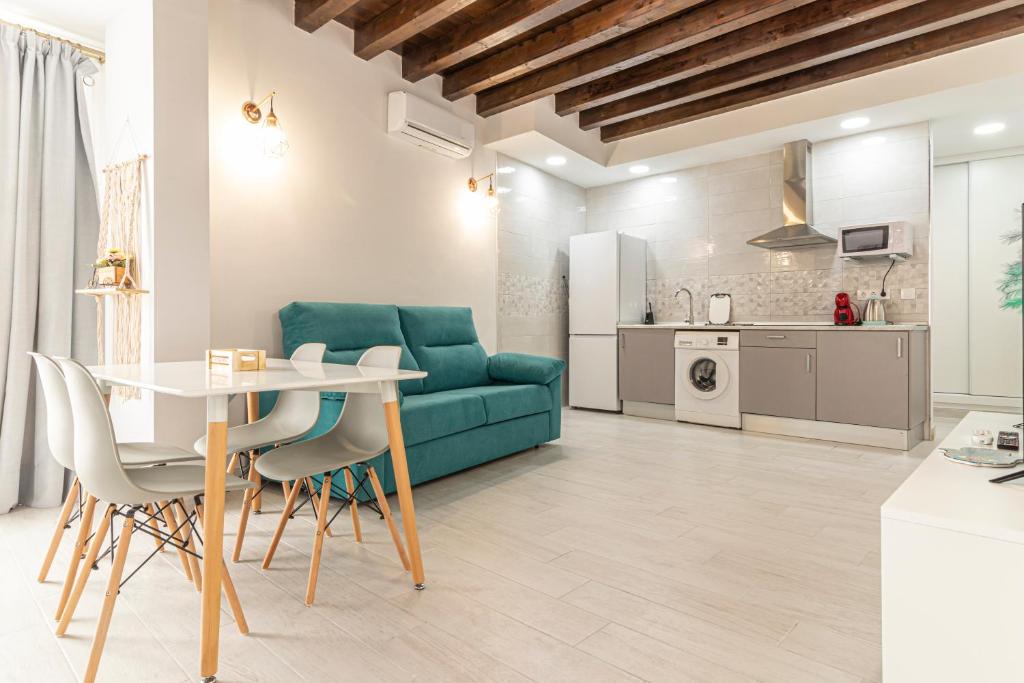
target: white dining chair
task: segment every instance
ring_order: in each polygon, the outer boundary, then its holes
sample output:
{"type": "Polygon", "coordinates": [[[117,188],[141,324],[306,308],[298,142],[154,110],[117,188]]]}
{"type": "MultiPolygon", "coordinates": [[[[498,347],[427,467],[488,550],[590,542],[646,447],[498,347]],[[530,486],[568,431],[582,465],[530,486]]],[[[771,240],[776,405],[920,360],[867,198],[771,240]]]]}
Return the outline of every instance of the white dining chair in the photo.
{"type": "MultiPolygon", "coordinates": [[[[263,455],[256,463],[256,468],[263,477],[279,480],[295,480],[292,488],[262,564],[263,569],[268,569],[283,534],[286,525],[296,509],[295,504],[301,489],[307,490],[307,501],[317,506],[315,533],[305,603],[309,607],[314,601],[324,536],[334,518],[327,519],[332,491],[344,499],[334,517],[347,505],[350,509],[356,542],[362,539],[356,498],[368,479],[372,486],[376,500],[375,509],[385,520],[403,567],[409,569],[409,561],[374,467],[367,466],[363,477],[356,480],[350,466],[364,463],[388,450],[388,436],[385,424],[383,405],[378,394],[348,392],[338,419],[330,431],[315,438],[275,449],[263,455]],[[343,471],[346,483],[344,494],[332,486],[332,481],[339,471],[343,471]],[[322,478],[319,501],[314,500],[313,479],[316,475],[322,478]]],[[[398,368],[401,350],[398,346],[378,346],[367,350],[358,361],[358,367],[398,368]]],[[[238,535],[235,556],[240,552],[241,533],[238,535]]]]}
{"type": "MultiPolygon", "coordinates": [[[[62,371],[53,358],[30,351],[36,367],[46,406],[47,440],[52,457],[65,469],[75,471],[73,448],[73,424],[70,403],[62,371]]],[[[79,528],[74,548],[71,553],[55,618],[60,618],[74,582],[92,525],[96,499],[90,492],[82,487],[79,478],[75,476],[61,511],[37,578],[40,583],[46,580],[64,533],[75,520],[79,521],[79,528]]],[[[171,445],[152,443],[120,443],[118,449],[122,464],[128,467],[138,467],[197,461],[203,459],[194,453],[171,445]]],[[[183,567],[191,581],[190,568],[182,553],[183,567]]],[[[150,513],[151,525],[156,524],[156,518],[150,513]]],[[[165,519],[165,523],[171,525],[170,520],[165,519]]]]}
{"type": "MultiPolygon", "coordinates": [[[[73,424],[74,462],[82,486],[94,496],[107,504],[84,560],[86,569],[79,574],[57,628],[57,636],[64,636],[91,572],[87,569],[94,564],[106,540],[105,536],[115,517],[124,517],[116,543],[111,541],[114,558],[84,678],[87,683],[94,681],[102,654],[116,598],[125,582],[122,577],[133,533],[140,530],[150,535],[157,534],[162,545],[170,544],[196,557],[195,544],[183,542],[182,530],[198,537],[202,523],[201,495],[205,488],[205,467],[201,465],[177,464],[162,467],[126,468],[119,455],[120,447],[116,442],[110,416],[98,385],[87,369],[75,360],[59,359],[59,363],[67,389],[73,424]],[[161,501],[178,501],[191,498],[197,504],[193,513],[182,508],[184,517],[177,527],[165,533],[150,526],[147,520],[137,520],[137,515],[148,506],[161,505],[161,501]]],[[[223,588],[240,633],[247,634],[248,627],[230,576],[224,562],[223,588]]],[[[226,491],[239,491],[251,488],[252,483],[227,474],[225,481],[226,491]]],[[[137,569],[129,573],[128,580],[136,573],[137,569]]],[[[198,572],[198,563],[192,568],[198,572]]]]}
{"type": "MultiPolygon", "coordinates": [[[[249,452],[249,478],[256,487],[256,491],[261,491],[263,487],[257,471],[251,465],[259,457],[259,449],[295,441],[305,435],[313,428],[319,415],[320,396],[318,391],[289,390],[280,392],[276,403],[266,416],[253,422],[228,428],[227,438],[228,472],[232,472],[239,461],[240,454],[249,452]]],[[[326,347],[324,343],[306,343],[299,346],[290,357],[291,361],[322,362],[326,347]]],[[[259,502],[258,496],[255,507],[249,500],[243,503],[243,518],[239,523],[239,534],[244,534],[249,510],[254,507],[259,511],[259,502]]],[[[207,437],[203,434],[192,446],[197,453],[206,454],[207,437]]],[[[289,492],[288,482],[281,482],[286,499],[289,492]]],[[[251,492],[247,496],[259,495],[251,492]]]]}

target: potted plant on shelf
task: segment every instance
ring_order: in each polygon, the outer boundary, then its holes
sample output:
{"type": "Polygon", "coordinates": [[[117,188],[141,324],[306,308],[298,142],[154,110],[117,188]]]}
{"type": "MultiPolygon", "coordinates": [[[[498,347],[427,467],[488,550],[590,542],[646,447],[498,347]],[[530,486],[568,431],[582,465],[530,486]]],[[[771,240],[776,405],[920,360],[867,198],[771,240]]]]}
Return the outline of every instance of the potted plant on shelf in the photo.
{"type": "Polygon", "coordinates": [[[124,285],[126,270],[128,266],[129,257],[119,248],[107,248],[102,256],[93,263],[94,268],[93,281],[95,286],[118,287],[124,285]]]}

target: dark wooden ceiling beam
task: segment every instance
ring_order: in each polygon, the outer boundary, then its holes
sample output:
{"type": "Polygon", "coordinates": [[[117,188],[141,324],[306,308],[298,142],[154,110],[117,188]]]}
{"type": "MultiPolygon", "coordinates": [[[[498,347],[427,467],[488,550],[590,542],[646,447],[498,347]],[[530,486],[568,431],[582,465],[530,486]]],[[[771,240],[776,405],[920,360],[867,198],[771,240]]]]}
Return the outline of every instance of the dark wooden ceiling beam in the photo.
{"type": "Polygon", "coordinates": [[[406,40],[470,4],[474,0],[402,0],[355,29],[355,54],[364,59],[370,59],[401,44],[406,40]]]}
{"type": "Polygon", "coordinates": [[[580,113],[579,122],[583,129],[588,130],[655,110],[699,99],[868,50],[889,43],[938,29],[1022,4],[1020,0],[932,0],[862,23],[770,52],[757,57],[607,103],[580,113]]]}
{"type": "Polygon", "coordinates": [[[660,56],[808,4],[812,0],[715,0],[649,27],[635,31],[596,47],[573,59],[563,61],[529,73],[511,82],[490,88],[477,95],[477,112],[484,117],[554,93],[566,88],[660,56]]]}
{"type": "Polygon", "coordinates": [[[296,0],[294,10],[294,20],[296,25],[308,32],[312,32],[336,18],[358,3],[360,0],[296,0]]]}
{"type": "Polygon", "coordinates": [[[611,0],[567,21],[560,23],[481,60],[454,70],[446,75],[442,90],[445,97],[452,100],[466,96],[515,78],[533,70],[566,58],[623,34],[682,11],[700,2],[700,0],[611,0]]]}
{"type": "Polygon", "coordinates": [[[425,77],[445,70],[528,31],[584,4],[588,0],[508,0],[482,19],[465,26],[463,30],[451,33],[417,47],[405,48],[402,55],[403,77],[407,80],[415,82],[425,77]]]}
{"type": "Polygon", "coordinates": [[[657,58],[556,93],[555,106],[557,114],[565,115],[600,105],[643,90],[686,78],[835,30],[853,22],[866,20],[923,1],[919,0],[819,0],[810,4],[769,18],[757,23],[657,58]]]}
{"type": "Polygon", "coordinates": [[[1019,6],[906,39],[759,83],[604,126],[600,129],[602,142],[611,142],[739,109],[916,62],[1024,32],[1024,7],[1019,6]]]}

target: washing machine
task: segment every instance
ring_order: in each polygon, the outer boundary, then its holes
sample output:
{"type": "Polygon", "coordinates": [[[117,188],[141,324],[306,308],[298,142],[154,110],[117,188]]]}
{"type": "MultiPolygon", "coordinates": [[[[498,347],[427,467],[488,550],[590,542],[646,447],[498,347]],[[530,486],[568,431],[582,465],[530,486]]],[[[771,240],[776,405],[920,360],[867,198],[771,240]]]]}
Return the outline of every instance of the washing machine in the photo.
{"type": "Polygon", "coordinates": [[[742,426],[739,408],[739,332],[679,330],[674,336],[675,359],[675,417],[680,421],[736,428],[742,426]]]}

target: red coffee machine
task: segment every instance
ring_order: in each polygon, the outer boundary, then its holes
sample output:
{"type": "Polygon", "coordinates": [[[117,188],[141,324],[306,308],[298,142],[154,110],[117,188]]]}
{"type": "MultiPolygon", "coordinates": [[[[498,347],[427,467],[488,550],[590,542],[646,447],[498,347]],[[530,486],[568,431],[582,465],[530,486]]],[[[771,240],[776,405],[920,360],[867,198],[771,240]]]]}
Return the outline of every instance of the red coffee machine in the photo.
{"type": "Polygon", "coordinates": [[[835,295],[834,325],[855,325],[860,324],[860,311],[856,304],[852,303],[849,296],[846,292],[840,292],[835,295]]]}

